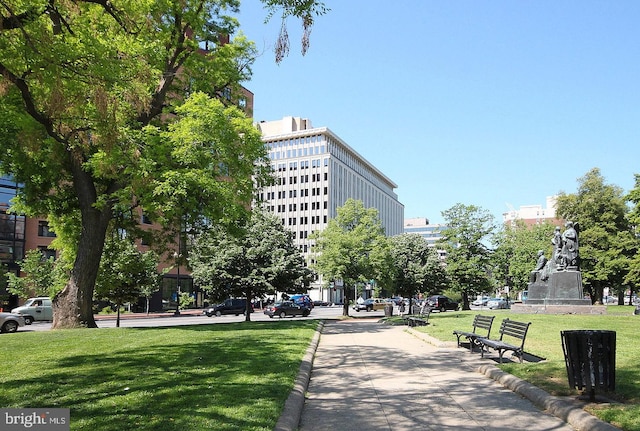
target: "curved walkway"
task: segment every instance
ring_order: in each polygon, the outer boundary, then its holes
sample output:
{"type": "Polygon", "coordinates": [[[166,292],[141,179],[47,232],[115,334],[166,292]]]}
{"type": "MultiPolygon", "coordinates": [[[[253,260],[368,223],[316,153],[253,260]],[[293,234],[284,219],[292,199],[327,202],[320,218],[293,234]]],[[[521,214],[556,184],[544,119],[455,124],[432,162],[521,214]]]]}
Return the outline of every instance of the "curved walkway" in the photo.
{"type": "Polygon", "coordinates": [[[390,326],[367,319],[354,319],[343,321],[332,321],[322,325],[303,362],[299,379],[275,430],[326,431],[373,430],[397,431],[412,430],[559,430],[613,430],[618,429],[600,421],[572,403],[553,397],[525,382],[501,371],[488,360],[446,343],[438,346],[424,341],[429,336],[400,326],[390,326]]]}

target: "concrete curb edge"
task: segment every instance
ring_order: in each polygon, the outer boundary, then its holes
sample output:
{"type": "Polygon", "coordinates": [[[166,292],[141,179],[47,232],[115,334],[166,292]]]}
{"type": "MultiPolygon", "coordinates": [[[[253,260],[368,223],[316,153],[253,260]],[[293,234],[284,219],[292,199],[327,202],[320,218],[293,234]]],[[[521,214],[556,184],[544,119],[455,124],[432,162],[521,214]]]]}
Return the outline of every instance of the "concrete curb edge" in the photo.
{"type": "Polygon", "coordinates": [[[283,409],[278,421],[273,431],[294,431],[298,429],[301,416],[305,401],[305,396],[308,386],[310,380],[314,357],[319,343],[320,337],[324,327],[324,321],[319,321],[316,331],[303,357],[293,388],[286,401],[283,409]]]}
{"type": "MultiPolygon", "coordinates": [[[[494,380],[523,397],[528,399],[541,410],[546,411],[564,421],[578,430],[591,431],[618,431],[621,429],[601,420],[585,411],[582,407],[577,406],[569,401],[556,397],[528,382],[501,370],[493,364],[481,364],[476,367],[476,371],[494,380]]],[[[456,343],[443,342],[427,334],[407,328],[407,331],[429,343],[441,348],[457,347],[456,343]]]]}
{"type": "Polygon", "coordinates": [[[608,431],[619,430],[619,428],[601,420],[585,411],[582,407],[575,405],[569,401],[551,395],[545,391],[521,379],[503,371],[491,364],[486,364],[478,367],[477,371],[491,378],[516,393],[528,399],[539,408],[546,411],[563,420],[578,430],[601,431],[608,431]]]}

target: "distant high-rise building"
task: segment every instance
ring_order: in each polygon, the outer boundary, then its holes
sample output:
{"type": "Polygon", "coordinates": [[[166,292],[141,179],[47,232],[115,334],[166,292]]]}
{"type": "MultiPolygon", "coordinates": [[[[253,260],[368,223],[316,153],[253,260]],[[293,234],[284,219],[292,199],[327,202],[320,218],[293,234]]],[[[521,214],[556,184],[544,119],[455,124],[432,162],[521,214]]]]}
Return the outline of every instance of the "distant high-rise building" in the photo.
{"type": "Polygon", "coordinates": [[[503,223],[506,224],[515,225],[516,220],[520,220],[529,225],[541,224],[545,221],[557,225],[561,225],[563,221],[556,217],[556,211],[557,195],[553,196],[548,196],[546,199],[546,207],[543,208],[542,205],[529,205],[521,206],[519,210],[511,208],[510,211],[503,213],[503,223]]]}
{"type": "MultiPolygon", "coordinates": [[[[430,247],[436,247],[437,242],[442,238],[441,232],[448,227],[444,224],[430,224],[428,219],[423,217],[418,218],[410,218],[404,220],[404,233],[412,233],[421,235],[430,247]]],[[[441,249],[437,249],[438,254],[440,259],[443,260],[446,258],[446,251],[441,249]]]]}
{"type": "MultiPolygon", "coordinates": [[[[277,180],[276,185],[263,189],[259,197],[264,208],[280,217],[284,225],[294,233],[294,241],[310,264],[311,241],[308,237],[313,231],[323,231],[330,219],[336,216],[338,208],[350,198],[362,201],[367,208],[376,208],[387,236],[402,234],[404,208],[394,191],[397,185],[326,127],[313,128],[310,120],[297,117],[285,117],[281,120],[261,122],[257,125],[269,150],[269,155],[277,180]]],[[[309,292],[313,299],[341,302],[343,297],[342,289],[338,286],[334,289],[323,288],[320,279],[309,292]]]]}

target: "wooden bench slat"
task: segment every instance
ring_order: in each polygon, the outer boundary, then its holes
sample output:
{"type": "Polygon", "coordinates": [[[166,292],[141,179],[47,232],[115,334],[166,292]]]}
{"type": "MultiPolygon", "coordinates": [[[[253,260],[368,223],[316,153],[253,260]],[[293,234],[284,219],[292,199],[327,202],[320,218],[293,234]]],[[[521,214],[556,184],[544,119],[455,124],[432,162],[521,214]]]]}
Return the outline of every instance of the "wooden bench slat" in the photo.
{"type": "Polygon", "coordinates": [[[481,337],[489,338],[493,321],[496,316],[489,316],[477,314],[474,318],[472,331],[454,330],[453,333],[457,338],[457,344],[460,348],[460,338],[463,337],[467,338],[469,341],[469,345],[470,351],[473,351],[473,347],[476,343],[476,340],[481,337]],[[478,329],[482,329],[486,330],[486,335],[478,333],[478,329]]]}
{"type": "Polygon", "coordinates": [[[502,363],[503,354],[507,351],[513,351],[519,358],[521,364],[524,351],[524,344],[529,327],[531,323],[519,322],[507,318],[502,321],[499,332],[500,336],[498,340],[493,340],[488,337],[478,338],[477,341],[481,346],[481,354],[484,358],[484,347],[486,346],[498,351],[499,355],[499,362],[502,363]],[[508,343],[503,340],[504,336],[508,336],[521,341],[519,346],[508,343]]]}
{"type": "Polygon", "coordinates": [[[406,324],[411,327],[420,326],[424,326],[428,325],[429,315],[430,317],[431,309],[426,306],[421,313],[413,315],[408,315],[402,316],[406,324]]]}

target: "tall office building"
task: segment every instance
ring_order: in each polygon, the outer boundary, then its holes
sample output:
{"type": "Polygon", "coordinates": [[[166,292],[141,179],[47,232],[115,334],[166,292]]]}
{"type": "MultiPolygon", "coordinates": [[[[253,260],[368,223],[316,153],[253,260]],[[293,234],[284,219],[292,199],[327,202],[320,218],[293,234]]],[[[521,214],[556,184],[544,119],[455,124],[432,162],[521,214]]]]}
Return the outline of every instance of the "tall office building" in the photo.
{"type": "MultiPolygon", "coordinates": [[[[285,117],[281,120],[261,122],[257,125],[269,150],[269,155],[277,180],[276,185],[264,189],[259,196],[265,208],[280,217],[284,225],[294,233],[294,241],[310,264],[311,241],[308,237],[312,232],[324,229],[330,219],[336,216],[337,208],[343,205],[350,198],[362,201],[367,208],[376,208],[387,236],[402,234],[404,208],[394,191],[397,185],[326,127],[313,128],[310,120],[297,117],[285,117]]],[[[314,299],[340,302],[343,295],[339,284],[335,290],[322,285],[322,279],[311,285],[309,294],[314,299]]]]}
{"type": "MultiPolygon", "coordinates": [[[[417,218],[404,219],[404,233],[410,233],[422,235],[429,247],[436,247],[438,242],[442,237],[442,231],[448,228],[446,224],[430,224],[428,219],[423,217],[417,218]]],[[[436,248],[439,257],[442,261],[446,259],[446,251],[442,249],[436,248]]]]}

